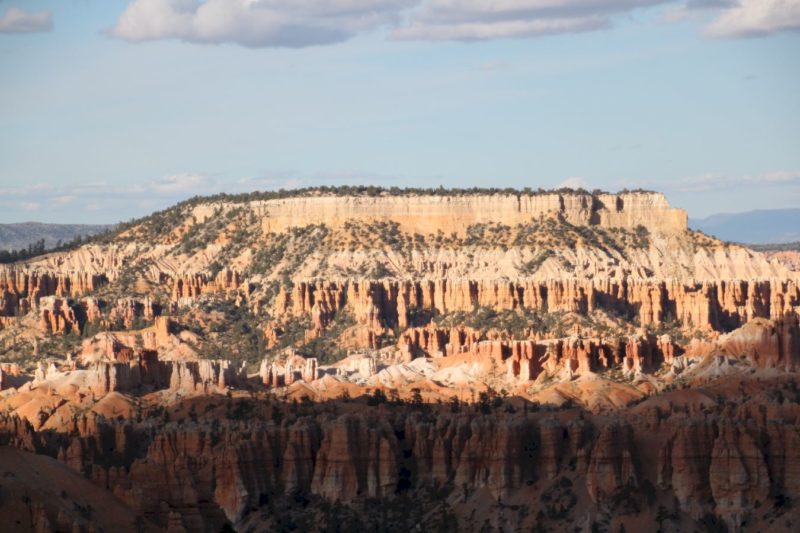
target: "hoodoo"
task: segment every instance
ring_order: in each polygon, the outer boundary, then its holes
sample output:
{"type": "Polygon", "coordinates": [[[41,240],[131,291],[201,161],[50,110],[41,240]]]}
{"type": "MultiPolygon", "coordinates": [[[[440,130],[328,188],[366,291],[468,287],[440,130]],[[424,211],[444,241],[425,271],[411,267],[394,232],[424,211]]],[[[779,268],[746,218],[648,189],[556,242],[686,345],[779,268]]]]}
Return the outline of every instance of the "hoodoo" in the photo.
{"type": "MultiPolygon", "coordinates": [[[[591,193],[583,191],[420,190],[341,188],[196,198],[128,224],[82,245],[0,266],[0,467],[8,456],[35,464],[65,488],[71,479],[98,504],[112,500],[125,530],[179,531],[260,530],[404,530],[695,530],[764,531],[800,522],[800,427],[798,423],[800,352],[800,273],[789,263],[688,229],[686,213],[655,192],[591,193]]],[[[90,530],[94,515],[86,498],[39,489],[25,492],[26,499],[6,497],[0,488],[0,513],[12,508],[9,501],[28,501],[24,523],[43,530],[90,530]]]]}

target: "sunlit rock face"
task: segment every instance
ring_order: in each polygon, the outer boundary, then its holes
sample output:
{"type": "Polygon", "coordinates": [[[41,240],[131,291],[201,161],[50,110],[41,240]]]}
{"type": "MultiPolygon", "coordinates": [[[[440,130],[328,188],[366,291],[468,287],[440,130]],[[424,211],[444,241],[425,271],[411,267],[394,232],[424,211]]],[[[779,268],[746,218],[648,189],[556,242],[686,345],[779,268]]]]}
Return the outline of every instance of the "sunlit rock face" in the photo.
{"type": "Polygon", "coordinates": [[[800,400],[800,288],[792,264],[687,230],[686,215],[657,193],[509,192],[339,193],[307,190],[303,194],[195,199],[126,226],[102,241],[0,267],[0,475],[17,481],[0,499],[0,512],[37,531],[107,529],[167,531],[272,530],[543,530],[782,531],[800,522],[800,400]],[[28,475],[32,471],[46,473],[47,487],[28,475]]]}

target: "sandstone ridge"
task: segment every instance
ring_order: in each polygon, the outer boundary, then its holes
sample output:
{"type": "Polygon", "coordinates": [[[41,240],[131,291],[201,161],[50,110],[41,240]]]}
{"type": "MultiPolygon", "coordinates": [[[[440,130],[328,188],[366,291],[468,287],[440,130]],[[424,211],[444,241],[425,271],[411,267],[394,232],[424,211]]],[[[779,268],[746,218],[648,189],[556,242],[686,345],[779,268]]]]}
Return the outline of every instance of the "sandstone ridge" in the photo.
{"type": "Polygon", "coordinates": [[[289,228],[322,223],[334,227],[343,225],[346,221],[396,221],[404,231],[424,233],[441,231],[446,234],[459,233],[472,224],[495,222],[513,226],[543,216],[561,216],[571,224],[578,226],[594,225],[632,229],[640,225],[652,231],[678,232],[687,230],[687,216],[684,210],[671,208],[663,194],[646,192],[611,194],[595,194],[575,192],[534,195],[511,194],[456,196],[400,196],[354,197],[324,196],[291,198],[265,201],[254,205],[263,218],[264,228],[275,233],[289,228]]]}

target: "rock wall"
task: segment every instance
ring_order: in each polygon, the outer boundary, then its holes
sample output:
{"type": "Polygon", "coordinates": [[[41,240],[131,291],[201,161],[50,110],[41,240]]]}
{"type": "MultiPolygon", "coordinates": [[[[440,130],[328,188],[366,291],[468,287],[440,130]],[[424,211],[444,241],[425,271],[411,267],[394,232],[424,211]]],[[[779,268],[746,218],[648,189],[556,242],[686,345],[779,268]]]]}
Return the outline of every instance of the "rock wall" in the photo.
{"type": "Polygon", "coordinates": [[[262,384],[271,387],[288,386],[300,379],[307,383],[311,383],[318,378],[318,361],[315,357],[305,358],[297,355],[288,357],[285,361],[281,362],[269,359],[262,360],[259,369],[259,377],[262,384]]]}
{"type": "Polygon", "coordinates": [[[38,302],[39,298],[46,296],[71,297],[81,296],[95,290],[107,281],[105,276],[82,271],[78,271],[67,273],[59,273],[43,270],[31,269],[20,263],[20,265],[3,265],[0,269],[0,294],[9,293],[26,297],[34,302],[38,302]]]}
{"type": "Polygon", "coordinates": [[[0,443],[56,456],[162,526],[173,521],[198,531],[239,520],[247,511],[280,494],[311,494],[344,502],[374,498],[387,501],[403,492],[420,488],[450,486],[460,491],[486,490],[494,499],[504,499],[532,487],[563,487],[582,483],[593,505],[623,514],[657,505],[653,499],[658,491],[660,501],[676,501],[677,509],[698,519],[712,512],[722,517],[735,532],[754,512],[777,497],[797,494],[800,463],[800,429],[791,420],[792,407],[772,404],[761,407],[774,411],[769,419],[742,414],[736,419],[699,413],[663,412],[649,406],[635,413],[603,417],[563,417],[556,414],[492,414],[398,411],[386,412],[367,411],[294,417],[278,422],[221,420],[137,427],[134,421],[111,422],[97,417],[77,419],[69,435],[33,431],[29,423],[0,415],[0,443]]]}
{"type": "Polygon", "coordinates": [[[720,337],[718,344],[722,352],[728,355],[747,358],[756,366],[763,368],[778,368],[788,371],[793,371],[800,368],[800,327],[796,316],[788,315],[781,319],[773,321],[758,318],[728,334],[720,337]]]}
{"type": "Polygon", "coordinates": [[[189,299],[197,297],[204,294],[217,293],[237,289],[242,282],[242,278],[238,272],[227,269],[223,269],[213,278],[205,274],[192,274],[180,275],[171,280],[171,290],[172,300],[176,302],[185,302],[189,299]]]}
{"type": "Polygon", "coordinates": [[[63,334],[73,332],[80,333],[80,324],[74,308],[69,303],[66,299],[53,296],[49,296],[41,299],[38,306],[39,318],[39,328],[41,332],[56,334],[63,334]]]}
{"type": "MultiPolygon", "coordinates": [[[[111,325],[122,323],[126,329],[131,329],[136,319],[140,318],[146,321],[150,321],[160,314],[160,306],[154,303],[151,298],[146,297],[141,300],[133,298],[125,298],[119,299],[109,313],[108,321],[111,325]]],[[[89,310],[94,311],[94,306],[87,305],[87,320],[91,321],[91,316],[98,314],[89,310]]],[[[93,300],[88,298],[85,300],[93,300]]]]}
{"type": "Polygon", "coordinates": [[[350,311],[358,323],[377,330],[395,325],[402,329],[415,325],[413,311],[434,311],[441,313],[473,310],[477,307],[487,307],[497,310],[512,310],[521,308],[546,312],[576,312],[586,314],[598,308],[636,318],[642,327],[671,320],[700,329],[729,331],[757,317],[780,319],[787,315],[800,314],[800,289],[795,282],[778,280],[694,283],[592,280],[493,280],[436,279],[415,281],[388,280],[384,281],[354,280],[337,282],[319,281],[298,282],[288,291],[281,286],[272,311],[275,316],[314,316],[317,327],[325,327],[325,318],[342,309],[350,311]]]}
{"type": "MultiPolygon", "coordinates": [[[[77,369],[69,366],[68,370],[84,374],[84,379],[79,383],[99,398],[113,392],[119,393],[165,390],[184,393],[201,393],[226,392],[230,386],[244,386],[247,382],[247,377],[243,367],[239,368],[227,360],[171,361],[160,361],[156,351],[125,348],[117,353],[119,361],[115,362],[103,361],[92,363],[87,368],[77,369]]],[[[40,361],[36,370],[34,384],[39,385],[49,381],[57,381],[67,375],[58,369],[54,363],[46,364],[40,361]]]]}
{"type": "Polygon", "coordinates": [[[330,227],[342,226],[346,222],[395,221],[405,232],[426,234],[441,231],[446,234],[461,233],[470,225],[481,223],[500,223],[512,226],[543,216],[561,216],[573,225],[594,225],[632,229],[639,225],[658,232],[679,232],[687,229],[687,216],[684,210],[670,208],[664,195],[657,193],[590,194],[576,193],[536,195],[422,196],[344,197],[329,196],[303,197],[255,202],[252,207],[263,217],[262,226],[266,232],[280,232],[290,227],[300,227],[312,224],[325,224],[330,227]]]}

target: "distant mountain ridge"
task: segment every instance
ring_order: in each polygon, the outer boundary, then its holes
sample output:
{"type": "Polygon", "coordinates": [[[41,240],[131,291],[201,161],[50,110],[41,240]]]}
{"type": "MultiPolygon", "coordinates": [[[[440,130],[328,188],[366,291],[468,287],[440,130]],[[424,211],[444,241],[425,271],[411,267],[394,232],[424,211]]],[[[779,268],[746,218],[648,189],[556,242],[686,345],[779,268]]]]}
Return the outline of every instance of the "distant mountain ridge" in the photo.
{"type": "Polygon", "coordinates": [[[689,219],[690,227],[723,240],[742,243],[755,244],[787,243],[796,241],[800,241],[800,208],[788,208],[771,210],[757,210],[740,213],[725,213],[717,214],[701,219],[689,219]]]}
{"type": "Polygon", "coordinates": [[[0,224],[0,250],[17,250],[26,248],[44,239],[46,249],[56,246],[59,242],[68,243],[80,235],[84,237],[98,234],[113,228],[114,225],[61,224],[54,224],[34,222],[0,224]]]}

